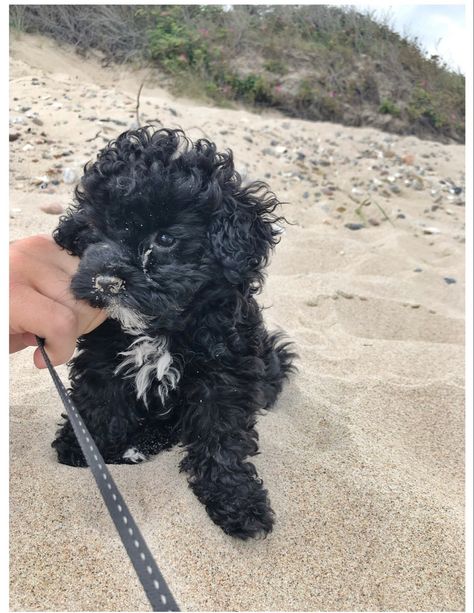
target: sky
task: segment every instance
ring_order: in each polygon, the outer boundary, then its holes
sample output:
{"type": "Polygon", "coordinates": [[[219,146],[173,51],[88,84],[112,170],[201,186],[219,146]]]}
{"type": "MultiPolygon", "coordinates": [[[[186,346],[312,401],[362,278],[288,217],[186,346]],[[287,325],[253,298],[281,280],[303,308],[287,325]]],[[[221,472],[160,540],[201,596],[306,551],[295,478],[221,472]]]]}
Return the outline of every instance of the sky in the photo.
{"type": "Polygon", "coordinates": [[[430,4],[416,4],[392,5],[386,2],[385,6],[360,5],[364,8],[372,9],[380,16],[389,15],[393,30],[403,35],[410,35],[418,37],[423,48],[431,55],[439,55],[453,70],[460,70],[465,75],[468,67],[469,50],[468,43],[468,33],[466,25],[465,9],[463,4],[436,5],[430,4]]]}

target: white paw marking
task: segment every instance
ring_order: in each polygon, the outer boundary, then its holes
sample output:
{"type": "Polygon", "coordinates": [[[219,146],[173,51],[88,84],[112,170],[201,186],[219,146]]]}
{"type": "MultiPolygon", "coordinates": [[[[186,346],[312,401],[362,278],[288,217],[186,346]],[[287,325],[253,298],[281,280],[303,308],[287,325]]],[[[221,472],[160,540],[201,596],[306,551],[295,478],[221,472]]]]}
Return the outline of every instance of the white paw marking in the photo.
{"type": "Polygon", "coordinates": [[[137,463],[147,460],[146,456],[139,451],[134,447],[132,447],[125,451],[122,457],[123,459],[127,459],[135,463],[137,463]]]}

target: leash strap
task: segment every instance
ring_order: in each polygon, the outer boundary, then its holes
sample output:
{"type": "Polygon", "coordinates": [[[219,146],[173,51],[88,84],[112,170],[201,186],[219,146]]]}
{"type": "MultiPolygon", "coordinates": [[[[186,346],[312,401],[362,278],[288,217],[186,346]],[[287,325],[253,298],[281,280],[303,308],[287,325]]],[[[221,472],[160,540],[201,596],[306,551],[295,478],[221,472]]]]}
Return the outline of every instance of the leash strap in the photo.
{"type": "Polygon", "coordinates": [[[150,603],[153,611],[180,611],[162,575],[110,473],[94,441],[80,415],[71,400],[61,380],[57,374],[44,348],[44,340],[36,336],[39,347],[68,416],[86,460],[92,472],[108,510],[150,603]]]}

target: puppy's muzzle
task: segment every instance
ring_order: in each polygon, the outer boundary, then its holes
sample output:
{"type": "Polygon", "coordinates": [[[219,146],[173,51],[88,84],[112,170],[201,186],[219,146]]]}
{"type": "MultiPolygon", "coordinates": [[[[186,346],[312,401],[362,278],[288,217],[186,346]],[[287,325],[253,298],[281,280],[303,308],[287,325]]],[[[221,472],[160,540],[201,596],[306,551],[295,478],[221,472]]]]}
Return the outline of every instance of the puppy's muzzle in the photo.
{"type": "Polygon", "coordinates": [[[124,285],[124,281],[118,277],[106,275],[100,275],[95,278],[94,287],[98,290],[107,294],[116,295],[123,289],[124,285]]]}

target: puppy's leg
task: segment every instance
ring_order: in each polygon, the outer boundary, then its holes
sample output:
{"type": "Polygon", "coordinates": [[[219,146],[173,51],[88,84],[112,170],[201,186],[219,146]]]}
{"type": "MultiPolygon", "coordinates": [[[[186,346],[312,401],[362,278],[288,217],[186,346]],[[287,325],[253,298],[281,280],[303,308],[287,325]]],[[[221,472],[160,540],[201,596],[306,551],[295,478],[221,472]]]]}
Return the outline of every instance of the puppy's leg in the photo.
{"type": "MultiPolygon", "coordinates": [[[[132,446],[127,441],[138,426],[137,422],[130,416],[128,403],[124,400],[119,400],[115,392],[113,401],[104,401],[103,388],[101,394],[97,393],[85,398],[83,394],[71,394],[74,403],[83,421],[89,430],[99,450],[107,463],[136,462],[138,455],[128,458],[123,457],[124,451],[132,446]]],[[[76,466],[85,466],[86,462],[69,420],[67,418],[58,431],[52,446],[56,451],[60,463],[76,466]]],[[[139,459],[145,459],[144,455],[139,459]]]]}
{"type": "Polygon", "coordinates": [[[189,473],[189,484],[200,501],[204,504],[211,519],[228,534],[244,539],[266,534],[272,530],[273,515],[262,480],[258,478],[255,466],[245,459],[257,453],[257,433],[254,428],[255,422],[251,386],[231,382],[228,375],[217,381],[195,383],[187,398],[188,408],[182,424],[182,440],[187,446],[187,455],[181,463],[181,469],[189,473]]]}
{"type": "Polygon", "coordinates": [[[129,447],[122,456],[122,462],[133,463],[139,462],[163,451],[171,448],[179,442],[179,436],[176,425],[174,414],[167,420],[160,420],[156,419],[152,416],[146,420],[136,432],[129,438],[128,443],[129,447]]]}
{"type": "MultiPolygon", "coordinates": [[[[125,451],[132,446],[129,442],[140,428],[145,416],[145,409],[140,407],[128,384],[115,376],[109,365],[101,370],[98,366],[91,368],[90,364],[98,364],[96,355],[91,355],[85,347],[81,354],[73,360],[70,372],[71,384],[71,398],[106,462],[110,463],[134,461],[122,457],[125,451]]],[[[68,418],[60,428],[52,445],[56,449],[59,462],[75,466],[85,466],[86,462],[78,443],[68,418]]]]}

